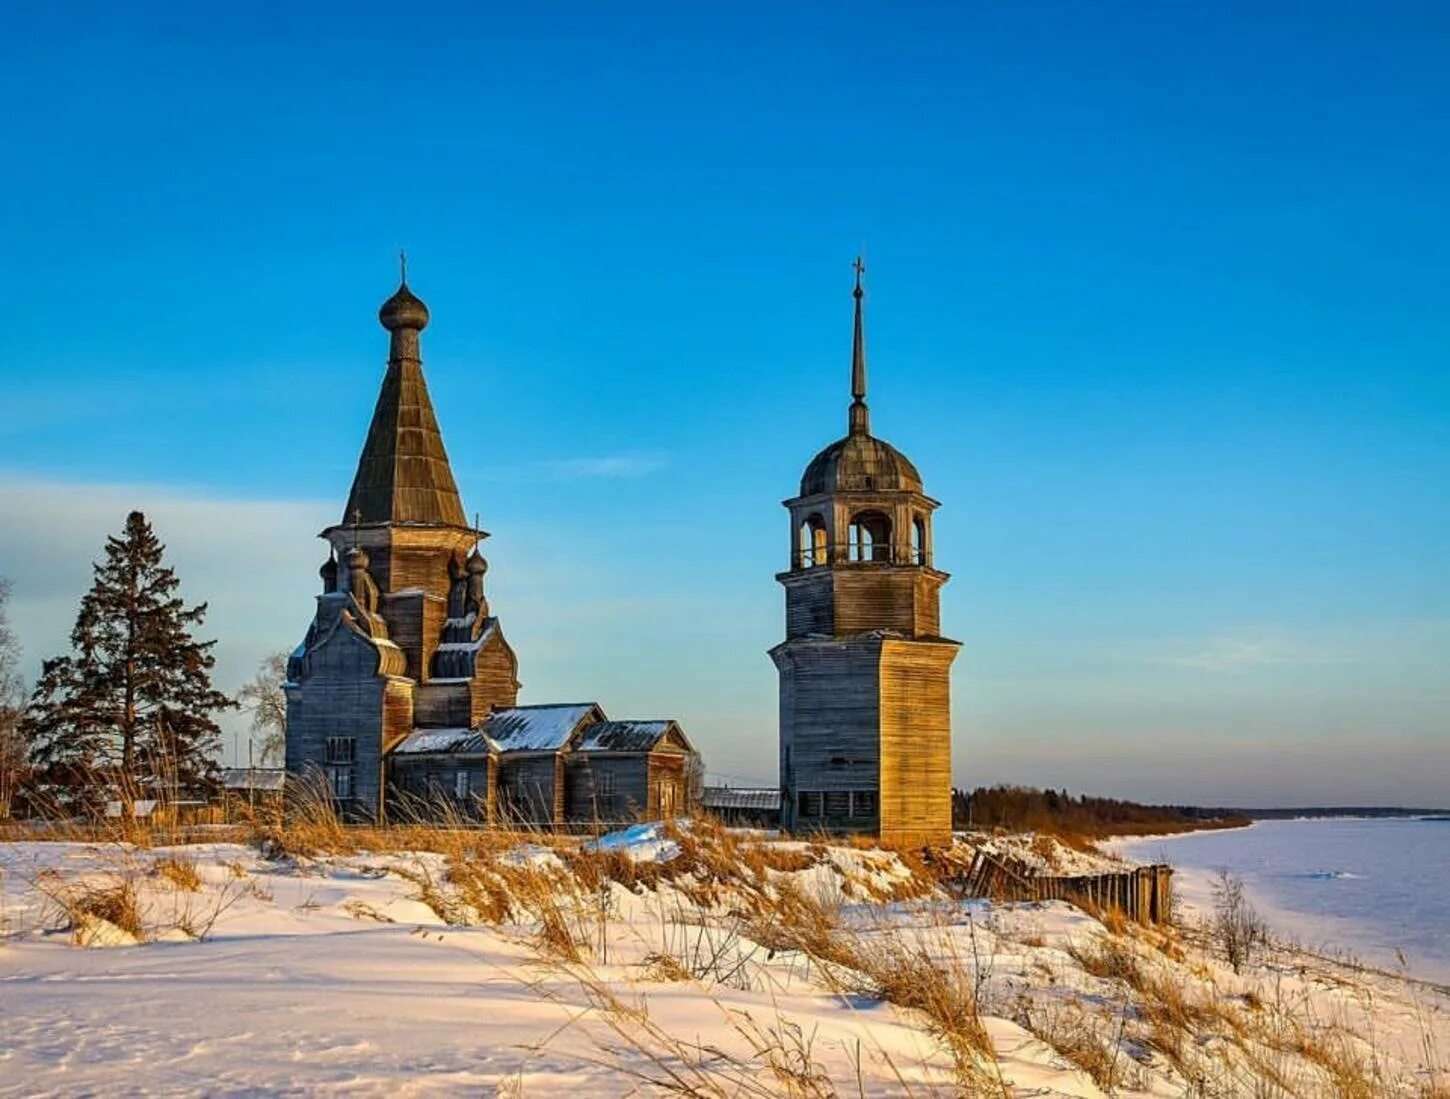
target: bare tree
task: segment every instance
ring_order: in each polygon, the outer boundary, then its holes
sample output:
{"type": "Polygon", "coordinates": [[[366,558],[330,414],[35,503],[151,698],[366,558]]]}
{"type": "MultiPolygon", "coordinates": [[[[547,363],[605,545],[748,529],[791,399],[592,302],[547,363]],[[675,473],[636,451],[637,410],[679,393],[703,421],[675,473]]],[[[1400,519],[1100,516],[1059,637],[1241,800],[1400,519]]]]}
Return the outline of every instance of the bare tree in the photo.
{"type": "Polygon", "coordinates": [[[263,659],[253,680],[242,687],[237,696],[237,702],[252,715],[252,730],[262,735],[259,764],[281,763],[285,756],[285,740],[287,711],[284,687],[287,677],[288,652],[278,650],[263,659]]]}
{"type": "Polygon", "coordinates": [[[1256,948],[1267,940],[1267,926],[1246,897],[1242,879],[1230,874],[1226,869],[1221,869],[1213,883],[1214,908],[1213,931],[1220,947],[1235,973],[1239,973],[1250,960],[1256,948]]]}
{"type": "Polygon", "coordinates": [[[687,810],[694,810],[699,808],[703,800],[706,773],[703,757],[697,752],[691,751],[687,758],[685,775],[686,785],[685,793],[687,810]]]}
{"type": "Polygon", "coordinates": [[[27,773],[27,750],[19,729],[24,706],[24,685],[18,669],[20,654],[19,646],[9,624],[7,609],[11,588],[9,581],[0,577],[0,819],[8,819],[17,789],[27,773]]]}

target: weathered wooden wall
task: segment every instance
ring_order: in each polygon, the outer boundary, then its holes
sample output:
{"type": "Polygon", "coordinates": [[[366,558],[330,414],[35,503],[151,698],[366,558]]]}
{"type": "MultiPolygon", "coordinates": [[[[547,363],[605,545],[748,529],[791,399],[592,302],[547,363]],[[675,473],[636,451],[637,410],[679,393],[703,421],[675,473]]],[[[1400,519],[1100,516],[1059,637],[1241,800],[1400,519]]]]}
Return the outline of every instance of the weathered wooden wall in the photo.
{"type": "Polygon", "coordinates": [[[557,756],[553,753],[535,755],[525,755],[503,758],[499,771],[498,792],[498,804],[500,819],[506,822],[546,828],[562,817],[555,815],[556,788],[555,783],[557,756]]]}
{"type": "MultiPolygon", "coordinates": [[[[375,819],[382,811],[384,752],[412,729],[411,685],[405,680],[378,675],[379,652],[375,645],[339,623],[324,643],[308,653],[308,676],[304,687],[287,687],[288,717],[285,751],[287,771],[294,776],[327,771],[326,745],[329,737],[351,737],[356,741],[353,775],[353,798],[338,808],[349,818],[375,819]]],[[[347,597],[336,595],[322,598],[330,601],[328,613],[335,617],[347,597]]]]}
{"type": "Polygon", "coordinates": [[[389,760],[389,780],[396,800],[390,812],[391,819],[414,817],[431,819],[442,815],[441,810],[444,806],[463,817],[483,822],[489,819],[487,809],[490,784],[490,758],[486,755],[394,756],[389,760]],[[469,789],[463,798],[457,797],[457,775],[461,770],[468,775],[469,789]]]}
{"type": "Polygon", "coordinates": [[[905,846],[945,844],[951,842],[951,747],[950,668],[959,650],[958,643],[887,639],[882,642],[880,672],[880,833],[883,843],[905,846]]]}
{"type": "Polygon", "coordinates": [[[790,641],[772,650],[780,677],[780,773],[783,792],[782,826],[799,832],[824,827],[849,831],[873,832],[879,824],[875,816],[861,818],[837,817],[829,823],[823,816],[801,817],[800,792],[877,791],[880,757],[878,679],[881,639],[861,637],[848,639],[803,639],[790,641]]]}

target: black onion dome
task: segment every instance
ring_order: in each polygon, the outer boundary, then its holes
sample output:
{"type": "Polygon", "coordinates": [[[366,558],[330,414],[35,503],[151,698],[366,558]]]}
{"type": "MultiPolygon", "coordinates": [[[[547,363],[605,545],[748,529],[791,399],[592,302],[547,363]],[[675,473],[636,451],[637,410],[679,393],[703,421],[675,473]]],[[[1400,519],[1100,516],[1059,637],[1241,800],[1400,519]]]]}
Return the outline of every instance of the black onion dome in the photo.
{"type": "Polygon", "coordinates": [[[906,456],[886,442],[864,433],[853,433],[828,446],[812,459],[801,478],[800,496],[851,490],[923,492],[923,482],[916,468],[906,456]]]}
{"type": "Polygon", "coordinates": [[[429,312],[424,302],[416,296],[404,281],[398,289],[381,307],[379,313],[380,324],[390,332],[400,329],[412,329],[421,331],[429,323],[429,312]]]}

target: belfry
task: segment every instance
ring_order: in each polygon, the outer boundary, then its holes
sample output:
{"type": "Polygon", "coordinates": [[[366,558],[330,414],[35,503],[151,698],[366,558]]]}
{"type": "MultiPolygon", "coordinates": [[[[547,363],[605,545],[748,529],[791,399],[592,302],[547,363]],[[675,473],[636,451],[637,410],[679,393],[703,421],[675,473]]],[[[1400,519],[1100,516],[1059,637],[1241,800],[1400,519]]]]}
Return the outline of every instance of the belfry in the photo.
{"type": "Polygon", "coordinates": [[[675,721],[610,721],[593,702],[518,706],[518,662],[483,592],[487,564],[478,546],[488,534],[467,521],[422,371],[420,335],[429,322],[428,308],[408,287],[405,268],[399,289],[380,307],[379,320],[391,339],[387,367],[342,519],[320,533],[331,546],[312,624],[288,663],[286,765],[290,777],[315,781],[347,819],[446,814],[535,827],[668,815],[687,808],[686,766],[694,751],[675,721]]]}
{"type": "Polygon", "coordinates": [[[776,576],[786,593],[786,640],[770,651],[779,673],[781,821],[788,830],[872,833],[888,844],[921,845],[951,840],[951,754],[950,669],[961,644],[941,636],[938,593],[949,577],[933,565],[932,513],[940,505],[926,494],[919,471],[900,451],[870,434],[863,313],[863,263],[855,263],[853,349],[847,435],[815,455],[803,474],[798,495],[783,502],[791,518],[790,567],[776,576]]]}

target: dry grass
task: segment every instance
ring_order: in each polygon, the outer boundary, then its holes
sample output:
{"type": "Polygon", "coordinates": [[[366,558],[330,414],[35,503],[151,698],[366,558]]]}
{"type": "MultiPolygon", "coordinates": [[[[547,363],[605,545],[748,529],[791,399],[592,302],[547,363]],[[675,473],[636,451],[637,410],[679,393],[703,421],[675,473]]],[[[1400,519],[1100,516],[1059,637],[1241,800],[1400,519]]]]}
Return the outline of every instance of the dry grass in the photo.
{"type": "Polygon", "coordinates": [[[1019,1024],[1044,1042],[1067,1061],[1086,1072],[1098,1086],[1110,1092],[1127,1082],[1131,1061],[1121,1049],[1123,1029],[1120,1025],[1108,1041],[1099,1031],[1100,1018],[1086,1013],[1079,1002],[1073,1001],[1067,1005],[1053,1004],[1035,1006],[1025,1000],[1020,1003],[1015,1019],[1019,1024]]]}
{"type": "Polygon", "coordinates": [[[90,931],[96,920],[106,921],[141,943],[148,937],[144,923],[135,878],[130,876],[120,876],[97,882],[80,883],[51,894],[51,898],[59,905],[64,915],[68,929],[79,936],[90,931]]]}
{"type": "Polygon", "coordinates": [[[152,863],[152,874],[168,882],[175,889],[188,892],[195,892],[201,889],[202,881],[194,858],[174,852],[152,863]]]}

